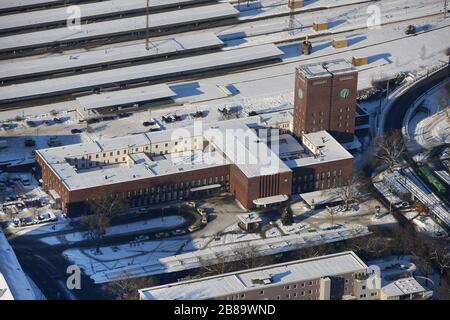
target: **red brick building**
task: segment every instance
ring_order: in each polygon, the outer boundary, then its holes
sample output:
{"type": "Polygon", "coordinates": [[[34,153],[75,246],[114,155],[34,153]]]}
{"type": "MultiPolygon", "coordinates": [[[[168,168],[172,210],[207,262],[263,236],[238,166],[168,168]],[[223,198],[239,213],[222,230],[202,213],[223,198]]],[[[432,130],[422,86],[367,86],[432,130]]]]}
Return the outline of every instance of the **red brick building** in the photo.
{"type": "Polygon", "coordinates": [[[356,98],[357,94],[358,73],[354,66],[345,60],[337,60],[324,63],[318,63],[300,66],[296,69],[295,82],[293,129],[294,134],[300,139],[304,133],[310,133],[325,130],[331,133],[338,141],[343,143],[352,141],[355,129],[356,98]]]}

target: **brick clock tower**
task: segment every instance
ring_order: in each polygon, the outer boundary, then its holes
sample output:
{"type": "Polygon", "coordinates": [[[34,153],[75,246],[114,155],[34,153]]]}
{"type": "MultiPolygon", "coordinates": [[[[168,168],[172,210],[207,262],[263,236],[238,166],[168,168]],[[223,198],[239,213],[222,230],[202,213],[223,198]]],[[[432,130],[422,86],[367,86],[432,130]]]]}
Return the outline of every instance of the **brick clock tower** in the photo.
{"type": "Polygon", "coordinates": [[[294,135],[301,139],[302,134],[325,130],[334,136],[339,142],[344,143],[353,141],[355,126],[356,100],[357,92],[358,73],[354,66],[345,60],[341,59],[322,63],[311,64],[301,66],[296,69],[293,125],[294,135]]]}

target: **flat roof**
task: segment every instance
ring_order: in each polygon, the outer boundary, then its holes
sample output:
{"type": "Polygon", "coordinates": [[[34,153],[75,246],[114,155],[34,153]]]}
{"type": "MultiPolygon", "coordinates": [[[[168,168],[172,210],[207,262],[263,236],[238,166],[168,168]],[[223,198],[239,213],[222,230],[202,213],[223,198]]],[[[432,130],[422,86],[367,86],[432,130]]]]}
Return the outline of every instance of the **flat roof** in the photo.
{"type": "Polygon", "coordinates": [[[288,200],[289,198],[289,196],[285,195],[276,195],[274,196],[260,198],[253,200],[253,203],[256,205],[267,205],[284,202],[288,200]]]}
{"type": "Polygon", "coordinates": [[[306,156],[299,157],[296,159],[290,159],[285,161],[287,166],[292,169],[298,167],[302,167],[314,165],[322,163],[331,162],[342,160],[353,159],[354,157],[337,141],[326,131],[320,131],[312,133],[304,134],[304,138],[311,142],[314,146],[320,150],[320,155],[313,155],[310,153],[306,156]]]}
{"type": "Polygon", "coordinates": [[[303,76],[307,78],[326,77],[346,73],[350,73],[358,71],[351,63],[344,59],[338,59],[324,62],[320,62],[298,66],[297,69],[303,76]]]}
{"type": "Polygon", "coordinates": [[[300,282],[317,279],[324,277],[344,274],[349,273],[360,272],[367,269],[366,265],[354,252],[349,251],[339,253],[267,266],[208,277],[200,279],[178,282],[139,290],[141,297],[150,300],[192,300],[211,299],[262,288],[277,286],[284,283],[300,282]]]}
{"type": "Polygon", "coordinates": [[[40,58],[31,58],[26,60],[14,61],[6,63],[0,63],[0,79],[9,79],[20,78],[29,75],[42,75],[95,66],[140,59],[147,59],[179,53],[183,53],[196,50],[220,47],[224,44],[218,37],[211,33],[202,33],[202,35],[190,35],[170,37],[161,40],[151,41],[149,50],[146,50],[145,43],[121,46],[98,50],[100,49],[85,52],[65,54],[40,58]]]}
{"type": "MultiPolygon", "coordinates": [[[[197,133],[195,126],[191,126],[155,132],[150,132],[110,139],[38,150],[36,151],[62,181],[69,190],[81,189],[165,175],[226,165],[233,163],[241,169],[244,173],[255,176],[267,173],[267,166],[271,169],[271,164],[266,164],[257,157],[253,159],[256,163],[239,162],[228,154],[219,152],[209,153],[198,150],[194,152],[166,154],[162,157],[155,156],[150,162],[147,157],[138,156],[141,154],[157,152],[161,149],[153,149],[157,143],[173,142],[174,138],[182,134],[192,138],[207,139],[212,134],[217,133],[217,128],[221,132],[227,128],[240,130],[239,132],[249,132],[251,137],[256,137],[250,127],[262,119],[258,116],[223,121],[219,123],[205,124],[202,132],[197,133]],[[131,165],[126,164],[120,165],[105,165],[101,168],[96,168],[77,171],[66,159],[79,159],[83,156],[86,160],[89,155],[114,152],[119,150],[131,150],[135,152],[127,152],[126,156],[130,155],[135,163],[131,165]]],[[[265,115],[264,123],[278,122],[282,119],[288,120],[290,113],[280,112],[272,115],[265,115]]],[[[266,154],[273,154],[264,143],[259,144],[266,154]]],[[[277,156],[274,160],[274,164],[283,164],[277,156]]],[[[285,165],[277,169],[291,171],[285,165]]],[[[122,151],[120,157],[124,156],[122,151]]]]}
{"type": "Polygon", "coordinates": [[[251,213],[239,214],[238,213],[237,218],[242,222],[245,224],[256,223],[262,222],[262,219],[258,213],[254,212],[249,212],[251,213]]]}
{"type": "Polygon", "coordinates": [[[138,82],[143,80],[148,81],[172,76],[189,74],[257,62],[279,58],[284,54],[278,47],[272,44],[268,44],[251,47],[223,51],[196,56],[140,65],[77,75],[52,79],[42,80],[31,82],[0,87],[0,101],[4,103],[19,100],[25,100],[40,97],[71,93],[89,90],[99,87],[107,87],[116,86],[120,83],[138,82]]]}
{"type": "MultiPolygon", "coordinates": [[[[147,29],[147,16],[134,17],[94,23],[83,24],[81,30],[65,28],[58,28],[3,37],[0,38],[0,51],[8,51],[17,50],[21,48],[28,48],[39,47],[61,43],[74,42],[82,40],[127,34],[147,29]]],[[[171,27],[221,19],[228,17],[236,17],[240,14],[238,10],[228,3],[220,3],[211,5],[171,11],[149,15],[149,29],[162,29],[171,27]]]]}
{"type": "Polygon", "coordinates": [[[44,5],[56,3],[63,3],[63,0],[2,0],[0,3],[0,10],[4,10],[9,9],[7,10],[16,9],[20,9],[32,6],[40,5],[44,5]]]}
{"type": "Polygon", "coordinates": [[[382,289],[385,294],[390,297],[394,297],[424,292],[426,291],[412,276],[407,278],[399,279],[383,287],[382,289]]]}
{"type": "Polygon", "coordinates": [[[81,108],[87,109],[87,110],[107,107],[118,106],[122,105],[161,99],[173,97],[177,94],[169,88],[166,84],[161,84],[159,85],[148,86],[124,90],[121,90],[96,94],[80,97],[76,99],[80,104],[81,108]]]}
{"type": "MultiPolygon", "coordinates": [[[[67,6],[8,15],[4,16],[0,20],[0,31],[19,29],[25,27],[48,25],[66,21],[69,15],[67,12],[67,6]]],[[[112,15],[119,15],[129,12],[138,11],[146,8],[146,1],[138,0],[112,0],[78,5],[82,13],[82,20],[90,18],[112,15]]],[[[149,10],[155,10],[181,5],[193,4],[210,1],[212,0],[149,0],[149,10]]],[[[50,2],[48,0],[40,2],[50,2]]],[[[20,2],[16,0],[15,2],[20,2]]]]}
{"type": "Polygon", "coordinates": [[[8,285],[2,273],[0,271],[0,301],[3,300],[14,300],[14,298],[8,285]]]}

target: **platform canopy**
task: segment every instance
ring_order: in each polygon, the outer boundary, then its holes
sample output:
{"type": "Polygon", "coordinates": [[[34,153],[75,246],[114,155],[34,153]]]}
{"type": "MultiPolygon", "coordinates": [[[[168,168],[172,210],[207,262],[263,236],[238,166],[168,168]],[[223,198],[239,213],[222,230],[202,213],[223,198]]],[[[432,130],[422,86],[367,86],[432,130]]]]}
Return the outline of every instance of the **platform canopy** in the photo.
{"type": "Polygon", "coordinates": [[[219,188],[222,186],[219,184],[215,184],[211,185],[208,185],[194,188],[190,189],[191,192],[200,191],[215,189],[219,188]]]}
{"type": "Polygon", "coordinates": [[[286,201],[290,198],[289,197],[288,195],[275,195],[277,196],[273,196],[262,198],[260,198],[253,200],[253,203],[258,206],[265,206],[273,204],[281,203],[286,201]]]}

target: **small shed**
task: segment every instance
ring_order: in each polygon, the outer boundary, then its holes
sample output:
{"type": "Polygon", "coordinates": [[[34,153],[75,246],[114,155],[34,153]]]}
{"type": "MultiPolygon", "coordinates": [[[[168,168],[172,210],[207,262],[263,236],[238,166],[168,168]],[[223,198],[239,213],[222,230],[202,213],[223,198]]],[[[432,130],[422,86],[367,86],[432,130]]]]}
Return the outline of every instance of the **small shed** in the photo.
{"type": "Polygon", "coordinates": [[[323,31],[328,30],[328,22],[314,22],[313,25],[313,29],[316,31],[323,31]]]}
{"type": "Polygon", "coordinates": [[[244,230],[248,232],[257,232],[261,230],[262,224],[262,220],[260,216],[255,212],[251,212],[246,214],[241,214],[237,216],[239,221],[238,222],[239,227],[244,230]]]}
{"type": "Polygon", "coordinates": [[[344,48],[348,46],[348,42],[347,38],[343,37],[336,37],[338,38],[334,38],[332,42],[332,46],[335,48],[344,48]]]}
{"type": "Polygon", "coordinates": [[[360,66],[369,64],[369,61],[368,56],[353,56],[352,60],[352,64],[355,66],[360,66]]]}

